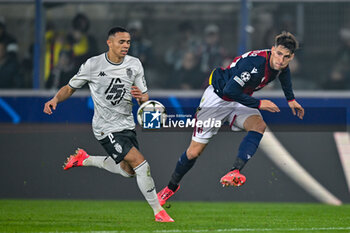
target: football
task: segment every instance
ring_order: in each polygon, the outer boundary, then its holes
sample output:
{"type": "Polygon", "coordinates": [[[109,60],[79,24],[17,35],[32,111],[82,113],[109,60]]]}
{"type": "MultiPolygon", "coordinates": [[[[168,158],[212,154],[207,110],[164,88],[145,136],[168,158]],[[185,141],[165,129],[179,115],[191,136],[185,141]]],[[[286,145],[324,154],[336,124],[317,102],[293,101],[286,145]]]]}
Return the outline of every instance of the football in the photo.
{"type": "Polygon", "coordinates": [[[160,120],[160,125],[165,121],[167,117],[166,110],[163,104],[157,101],[153,100],[149,100],[145,102],[138,108],[137,115],[137,120],[140,126],[144,128],[149,128],[145,126],[145,114],[149,113],[153,114],[155,113],[158,114],[153,116],[157,116],[159,113],[159,117],[157,117],[157,120],[160,120]]]}

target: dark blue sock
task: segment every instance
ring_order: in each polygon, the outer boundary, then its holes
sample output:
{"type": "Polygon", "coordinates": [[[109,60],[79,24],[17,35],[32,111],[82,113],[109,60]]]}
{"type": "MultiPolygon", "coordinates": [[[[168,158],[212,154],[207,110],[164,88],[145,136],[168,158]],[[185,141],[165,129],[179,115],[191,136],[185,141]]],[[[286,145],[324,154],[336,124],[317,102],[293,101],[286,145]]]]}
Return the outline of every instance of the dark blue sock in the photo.
{"type": "Polygon", "coordinates": [[[263,134],[259,133],[255,131],[249,131],[242,141],[239,148],[237,158],[231,170],[239,169],[239,170],[243,168],[246,163],[255,153],[257,149],[262,138],[263,134]]]}
{"type": "Polygon", "coordinates": [[[179,159],[176,166],[175,170],[172,175],[171,179],[168,185],[169,189],[173,190],[174,191],[177,189],[178,185],[178,184],[182,178],[193,166],[196,160],[196,159],[189,160],[187,157],[186,152],[186,150],[179,159]]]}

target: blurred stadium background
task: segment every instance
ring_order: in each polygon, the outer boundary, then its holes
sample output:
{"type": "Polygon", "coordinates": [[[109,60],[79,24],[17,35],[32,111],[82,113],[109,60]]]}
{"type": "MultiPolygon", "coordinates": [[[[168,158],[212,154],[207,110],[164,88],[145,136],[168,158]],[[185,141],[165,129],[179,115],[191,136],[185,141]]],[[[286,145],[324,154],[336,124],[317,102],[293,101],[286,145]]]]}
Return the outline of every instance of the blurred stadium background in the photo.
{"type": "MultiPolygon", "coordinates": [[[[291,67],[294,87],[298,101],[307,108],[305,120],[301,122],[292,118],[278,83],[257,93],[258,98],[271,98],[284,108],[282,113],[273,115],[266,114],[266,118],[280,142],[301,166],[338,200],[349,203],[350,159],[349,123],[350,93],[350,1],[306,0],[302,1],[224,0],[173,1],[159,0],[132,1],[105,0],[101,1],[79,0],[20,0],[8,1],[0,0],[0,55],[12,64],[5,70],[2,62],[0,67],[0,154],[4,160],[0,165],[0,198],[67,198],[137,200],[142,198],[134,182],[96,169],[74,169],[65,173],[61,166],[65,159],[78,146],[84,148],[91,154],[105,154],[93,136],[90,124],[93,112],[88,90],[78,90],[72,98],[61,104],[53,116],[46,116],[42,111],[43,105],[77,70],[87,57],[106,51],[106,35],[109,28],[118,25],[125,26],[132,32],[133,38],[131,54],[138,56],[143,61],[151,99],[156,99],[180,112],[186,109],[195,109],[207,80],[208,72],[216,66],[224,66],[240,53],[254,49],[271,48],[274,36],[285,29],[295,34],[302,45],[291,67]]],[[[260,149],[245,170],[249,181],[239,190],[223,189],[217,181],[230,166],[243,134],[223,132],[214,138],[196,166],[182,183],[183,189],[173,200],[317,202],[321,200],[284,173],[283,169],[270,160],[266,152],[260,149]]],[[[190,139],[190,132],[148,132],[137,128],[142,151],[150,162],[158,190],[166,185],[177,159],[186,147],[190,139]]]]}

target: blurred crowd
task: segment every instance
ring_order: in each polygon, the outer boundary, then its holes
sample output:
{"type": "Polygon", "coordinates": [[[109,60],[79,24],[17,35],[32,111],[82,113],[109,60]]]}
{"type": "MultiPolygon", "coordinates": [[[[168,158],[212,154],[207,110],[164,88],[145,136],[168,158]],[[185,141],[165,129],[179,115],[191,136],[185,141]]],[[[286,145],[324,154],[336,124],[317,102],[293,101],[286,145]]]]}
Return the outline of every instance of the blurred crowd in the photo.
{"type": "Polygon", "coordinates": [[[336,55],[333,63],[330,67],[330,72],[327,77],[328,77],[323,84],[323,88],[328,89],[334,89],[339,90],[344,89],[342,90],[350,89],[350,27],[345,27],[340,30],[339,35],[341,39],[341,42],[337,51],[336,50],[336,55]]]}
{"type": "MultiPolygon", "coordinates": [[[[155,57],[154,54],[152,41],[146,36],[142,21],[138,20],[133,20],[128,23],[126,27],[131,32],[132,42],[129,54],[138,57],[143,63],[149,84],[158,88],[177,89],[197,89],[204,88],[207,84],[207,78],[213,68],[219,66],[223,66],[227,62],[228,56],[227,52],[222,45],[220,39],[220,30],[218,26],[214,24],[207,25],[204,29],[203,33],[197,33],[193,24],[189,21],[182,22],[177,26],[178,34],[175,43],[164,52],[164,59],[155,57]],[[167,72],[168,79],[161,78],[157,69],[167,72]],[[162,60],[155,63],[156,59],[162,60]],[[200,34],[204,34],[202,39],[200,34]]],[[[90,21],[86,15],[82,14],[77,14],[72,20],[70,29],[65,31],[58,30],[53,23],[47,22],[45,33],[44,78],[44,87],[47,89],[58,89],[67,83],[72,76],[79,70],[80,65],[90,57],[105,51],[98,51],[98,47],[96,43],[96,38],[89,33],[90,21]]],[[[7,33],[5,24],[0,21],[0,88],[32,88],[33,57],[33,45],[29,48],[28,55],[20,62],[17,56],[18,46],[16,39],[7,33]]]]}
{"type": "MultiPolygon", "coordinates": [[[[220,67],[227,67],[235,56],[241,55],[226,49],[221,37],[223,32],[218,24],[208,24],[201,28],[188,20],[180,22],[175,28],[176,32],[171,44],[160,54],[155,55],[154,46],[145,26],[141,20],[133,20],[127,23],[126,27],[131,33],[132,41],[129,54],[140,59],[145,69],[146,78],[150,87],[157,89],[180,89],[184,90],[197,89],[204,89],[208,84],[208,78],[213,68],[220,67]]],[[[51,22],[47,22],[45,32],[45,47],[43,75],[44,89],[58,89],[67,83],[72,76],[79,70],[80,65],[90,57],[105,52],[98,49],[97,40],[90,32],[90,20],[86,15],[79,13],[73,18],[69,29],[60,30],[51,22]]],[[[0,88],[32,88],[33,58],[33,44],[19,60],[18,53],[19,47],[16,38],[8,33],[4,19],[0,21],[0,88]]],[[[303,52],[298,51],[290,67],[297,89],[310,89],[314,88],[333,89],[350,89],[350,27],[344,27],[339,33],[341,44],[333,60],[333,64],[329,64],[329,73],[316,85],[303,77],[302,73],[303,65],[302,61],[303,52]]],[[[288,13],[280,20],[274,20],[271,14],[260,14],[257,19],[257,25],[251,35],[252,38],[262,38],[258,40],[254,40],[251,44],[251,49],[260,49],[271,48],[274,36],[284,30],[295,33],[294,20],[288,13]]],[[[270,88],[274,88],[273,84],[270,88]]]]}
{"type": "Polygon", "coordinates": [[[220,30],[218,26],[214,24],[207,25],[204,30],[204,35],[202,39],[196,32],[194,25],[188,21],[179,23],[178,28],[178,33],[175,33],[178,37],[174,45],[166,50],[164,58],[167,68],[170,72],[170,80],[167,81],[167,87],[163,88],[180,89],[199,89],[204,88],[207,84],[207,77],[209,77],[211,71],[216,67],[224,66],[225,60],[228,56],[220,40],[220,30]]]}
{"type": "MultiPolygon", "coordinates": [[[[90,23],[89,19],[83,14],[77,14],[72,20],[70,29],[65,32],[58,31],[52,23],[48,22],[45,32],[44,77],[44,87],[50,89],[57,89],[68,83],[68,81],[78,70],[81,64],[88,58],[98,54],[95,38],[88,34],[90,23]]],[[[5,23],[0,21],[0,88],[32,88],[33,62],[33,43],[29,49],[28,54],[25,55],[21,61],[18,57],[18,47],[17,40],[7,32],[5,23]]]]}
{"type": "Polygon", "coordinates": [[[6,26],[3,20],[0,23],[0,88],[19,88],[25,85],[24,81],[22,81],[21,76],[21,66],[17,58],[18,47],[17,40],[11,35],[7,31],[6,26]]]}
{"type": "Polygon", "coordinates": [[[89,34],[90,22],[87,16],[83,14],[78,14],[72,19],[71,30],[67,33],[56,30],[54,24],[48,22],[45,34],[45,63],[44,72],[45,88],[52,89],[58,89],[68,83],[69,79],[77,73],[81,64],[82,64],[90,57],[98,54],[96,39],[91,35],[89,34]]]}

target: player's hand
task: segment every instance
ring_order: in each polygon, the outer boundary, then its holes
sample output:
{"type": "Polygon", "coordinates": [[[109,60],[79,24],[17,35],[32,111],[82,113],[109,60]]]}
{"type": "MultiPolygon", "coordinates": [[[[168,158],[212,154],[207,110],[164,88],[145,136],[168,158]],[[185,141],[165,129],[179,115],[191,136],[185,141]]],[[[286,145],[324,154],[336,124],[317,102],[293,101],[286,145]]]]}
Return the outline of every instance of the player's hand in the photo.
{"type": "Polygon", "coordinates": [[[264,110],[271,112],[280,112],[280,110],[277,105],[272,102],[273,101],[267,100],[260,100],[260,105],[259,109],[264,110]]]}
{"type": "Polygon", "coordinates": [[[288,102],[290,108],[291,108],[293,115],[297,115],[298,118],[303,119],[303,117],[305,113],[304,108],[295,100],[288,102]]]}
{"type": "Polygon", "coordinates": [[[132,96],[136,99],[138,99],[142,98],[142,93],[140,89],[136,86],[132,86],[131,89],[132,87],[131,92],[132,96]]]}
{"type": "Polygon", "coordinates": [[[131,91],[131,95],[136,99],[139,104],[140,104],[142,97],[142,93],[140,89],[136,86],[132,86],[131,89],[132,87],[131,91]]]}
{"type": "Polygon", "coordinates": [[[57,100],[54,98],[45,103],[43,112],[49,115],[51,115],[53,113],[52,110],[56,110],[57,104],[57,100]]]}

